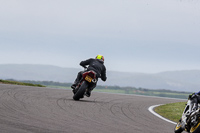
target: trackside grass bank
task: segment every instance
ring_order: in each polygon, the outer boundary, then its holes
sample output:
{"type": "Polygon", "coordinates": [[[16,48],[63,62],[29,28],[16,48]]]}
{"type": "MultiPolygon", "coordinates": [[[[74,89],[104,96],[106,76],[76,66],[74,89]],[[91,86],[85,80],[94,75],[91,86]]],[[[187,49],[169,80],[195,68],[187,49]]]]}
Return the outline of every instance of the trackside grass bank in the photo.
{"type": "MultiPolygon", "coordinates": [[[[139,88],[133,87],[129,87],[111,86],[103,86],[97,85],[97,86],[93,91],[103,92],[114,93],[131,94],[141,95],[152,96],[165,97],[174,98],[187,99],[189,94],[193,93],[191,92],[184,92],[174,91],[162,89],[155,89],[157,90],[151,89],[139,88]]],[[[49,81],[36,81],[24,80],[20,81],[20,82],[36,84],[40,84],[46,86],[46,87],[55,88],[72,89],[70,88],[72,84],[73,83],[64,83],[49,81]]]]}
{"type": "Polygon", "coordinates": [[[26,83],[17,81],[3,80],[0,79],[0,83],[3,84],[8,84],[19,85],[30,86],[41,87],[45,87],[45,86],[38,84],[26,83]]]}
{"type": "Polygon", "coordinates": [[[155,112],[168,119],[175,122],[179,122],[178,121],[181,117],[184,109],[185,107],[185,105],[187,101],[185,102],[172,103],[159,106],[154,109],[155,112]]]}

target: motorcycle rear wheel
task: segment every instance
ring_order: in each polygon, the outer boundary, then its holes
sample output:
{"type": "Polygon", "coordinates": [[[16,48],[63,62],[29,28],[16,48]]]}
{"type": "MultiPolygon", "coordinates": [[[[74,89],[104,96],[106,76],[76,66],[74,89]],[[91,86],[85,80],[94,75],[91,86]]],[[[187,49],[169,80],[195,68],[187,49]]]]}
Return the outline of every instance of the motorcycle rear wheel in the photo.
{"type": "Polygon", "coordinates": [[[195,127],[191,127],[190,132],[191,133],[200,133],[200,121],[195,127]]]}
{"type": "Polygon", "coordinates": [[[183,130],[181,126],[180,122],[178,122],[174,130],[174,133],[179,133],[183,132],[183,130]]]}
{"type": "Polygon", "coordinates": [[[77,101],[77,100],[81,100],[79,99],[84,97],[84,94],[88,86],[87,82],[83,81],[82,85],[80,87],[76,93],[74,94],[73,99],[77,101]]]}

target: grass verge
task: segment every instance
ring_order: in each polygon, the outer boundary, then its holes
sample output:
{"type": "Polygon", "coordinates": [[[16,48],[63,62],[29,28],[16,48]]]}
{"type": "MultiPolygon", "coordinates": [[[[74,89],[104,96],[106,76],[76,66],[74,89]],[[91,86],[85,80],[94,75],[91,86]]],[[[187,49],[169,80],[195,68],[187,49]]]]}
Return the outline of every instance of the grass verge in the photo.
{"type": "Polygon", "coordinates": [[[168,119],[175,122],[179,122],[178,121],[181,117],[184,109],[185,107],[186,102],[179,102],[177,103],[172,103],[159,106],[154,109],[155,112],[168,119]]]}
{"type": "Polygon", "coordinates": [[[15,81],[5,80],[1,80],[0,78],[0,83],[3,84],[7,84],[20,85],[28,86],[41,87],[45,87],[45,86],[38,84],[27,83],[15,81]]]}

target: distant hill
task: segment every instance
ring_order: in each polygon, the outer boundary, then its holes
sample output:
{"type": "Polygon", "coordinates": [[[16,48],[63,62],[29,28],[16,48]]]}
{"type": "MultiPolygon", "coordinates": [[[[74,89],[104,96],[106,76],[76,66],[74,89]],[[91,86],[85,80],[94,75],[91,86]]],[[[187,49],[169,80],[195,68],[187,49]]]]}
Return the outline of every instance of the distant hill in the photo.
{"type": "Polygon", "coordinates": [[[105,84],[113,85],[117,85],[118,82],[120,85],[121,86],[131,86],[144,88],[153,89],[167,89],[177,91],[184,91],[193,92],[200,91],[200,70],[186,70],[184,71],[174,71],[164,72],[153,74],[138,73],[134,73],[114,72],[108,72],[108,74],[110,77],[109,84],[108,82],[105,84]]]}
{"type": "Polygon", "coordinates": [[[26,64],[22,65],[14,64],[8,64],[4,65],[0,65],[0,78],[4,79],[8,79],[25,80],[47,81],[66,82],[73,82],[75,77],[76,77],[78,71],[82,70],[81,69],[71,68],[64,68],[55,66],[47,65],[34,65],[26,64]]]}
{"type": "MultiPolygon", "coordinates": [[[[138,87],[150,89],[166,89],[180,91],[200,91],[200,70],[186,70],[184,71],[173,71],[157,73],[153,74],[137,73],[119,72],[113,71],[108,71],[107,74],[108,79],[105,83],[99,80],[99,85],[125,86],[138,87]]],[[[72,83],[76,77],[77,73],[83,69],[71,68],[64,68],[55,66],[47,65],[34,65],[26,64],[22,65],[14,64],[6,64],[4,65],[0,65],[0,79],[9,79],[24,80],[47,81],[65,82],[72,83]]]]}

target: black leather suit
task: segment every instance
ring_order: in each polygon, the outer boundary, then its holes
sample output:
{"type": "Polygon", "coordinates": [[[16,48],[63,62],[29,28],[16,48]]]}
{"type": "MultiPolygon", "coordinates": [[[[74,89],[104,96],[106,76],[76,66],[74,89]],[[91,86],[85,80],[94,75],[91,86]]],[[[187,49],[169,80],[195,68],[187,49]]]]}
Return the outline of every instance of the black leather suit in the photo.
{"type": "MultiPolygon", "coordinates": [[[[92,70],[96,72],[97,74],[97,81],[99,77],[100,78],[104,81],[108,80],[107,79],[106,74],[106,66],[105,68],[104,63],[103,61],[99,59],[94,59],[93,58],[83,61],[80,62],[80,65],[85,68],[87,67],[87,70],[85,71],[89,71],[92,70]]],[[[86,72],[84,71],[80,71],[78,74],[76,79],[74,83],[75,84],[79,83],[80,79],[81,80],[83,72],[86,72]]],[[[95,85],[90,88],[92,91],[96,86],[96,84],[93,84],[95,85]]]]}

